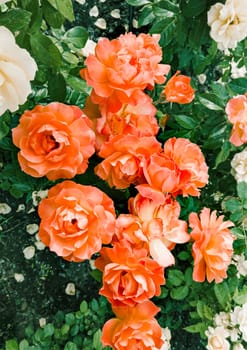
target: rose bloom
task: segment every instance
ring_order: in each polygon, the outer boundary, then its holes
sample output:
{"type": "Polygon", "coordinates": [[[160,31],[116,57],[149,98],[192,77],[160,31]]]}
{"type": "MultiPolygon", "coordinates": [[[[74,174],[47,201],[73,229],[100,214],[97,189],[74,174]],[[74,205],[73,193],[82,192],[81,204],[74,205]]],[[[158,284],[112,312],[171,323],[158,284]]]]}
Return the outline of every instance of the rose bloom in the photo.
{"type": "Polygon", "coordinates": [[[173,137],[167,141],[164,146],[164,150],[162,153],[150,155],[152,156],[147,159],[143,167],[144,176],[149,186],[150,186],[154,189],[164,193],[170,192],[174,195],[181,194],[184,196],[200,196],[199,188],[205,187],[208,181],[208,168],[205,162],[205,159],[198,145],[195,144],[184,138],[177,138],[173,137]]]}
{"type": "Polygon", "coordinates": [[[144,159],[148,159],[152,154],[161,151],[161,145],[154,136],[146,137],[140,137],[128,134],[126,135],[118,135],[112,138],[107,142],[103,144],[99,153],[99,156],[105,159],[95,167],[95,172],[101,179],[106,180],[111,187],[114,186],[119,189],[123,189],[128,187],[132,184],[137,184],[145,182],[143,171],[143,165],[144,159]]]}
{"type": "Polygon", "coordinates": [[[219,3],[213,4],[208,12],[208,24],[211,28],[210,33],[211,38],[216,41],[219,49],[222,50],[232,49],[236,48],[237,44],[244,39],[247,35],[247,9],[245,0],[227,0],[225,4],[219,3]]]}
{"type": "Polygon", "coordinates": [[[39,231],[39,236],[42,242],[52,251],[66,260],[71,261],[80,262],[91,257],[94,253],[99,252],[103,244],[109,244],[114,233],[115,225],[115,213],[113,201],[103,192],[97,188],[92,186],[84,186],[67,180],[52,187],[48,193],[48,198],[42,200],[39,205],[38,209],[38,213],[41,219],[39,231]]]}
{"type": "Polygon", "coordinates": [[[128,350],[132,349],[151,350],[154,348],[161,349],[163,344],[161,328],[154,317],[160,309],[154,305],[151,301],[146,301],[133,307],[113,307],[113,311],[116,315],[116,317],[107,321],[104,325],[102,331],[102,340],[103,346],[109,346],[116,350],[128,350]]]}
{"type": "Polygon", "coordinates": [[[92,97],[94,103],[103,104],[110,102],[111,112],[117,112],[122,106],[122,104],[136,104],[136,100],[143,94],[143,90],[147,88],[152,89],[155,83],[162,84],[165,80],[165,75],[169,73],[170,66],[158,63],[162,60],[162,50],[158,43],[160,35],[155,34],[152,36],[148,34],[140,34],[137,36],[131,33],[127,33],[111,41],[106,38],[101,39],[96,46],[95,51],[95,55],[89,55],[85,61],[87,67],[81,70],[80,74],[87,82],[89,86],[93,87],[93,92],[92,97]]]}
{"type": "MultiPolygon", "coordinates": [[[[34,60],[26,50],[21,48],[16,44],[14,35],[5,26],[0,26],[0,36],[1,40],[0,51],[0,116],[8,109],[12,112],[16,111],[20,105],[24,103],[31,92],[31,88],[30,81],[34,79],[37,68],[36,62],[34,60]]],[[[1,3],[7,2],[5,1],[1,3]]]]}
{"type": "Polygon", "coordinates": [[[91,128],[91,123],[87,116],[76,106],[71,106],[56,102],[43,106],[38,104],[33,110],[24,112],[20,119],[18,126],[12,130],[13,142],[20,150],[18,154],[18,160],[23,171],[34,177],[39,177],[46,176],[50,180],[55,180],[61,178],[72,178],[77,174],[81,174],[85,172],[88,166],[88,159],[95,151],[94,145],[95,139],[95,135],[91,128]]]}
{"type": "Polygon", "coordinates": [[[107,260],[103,270],[103,285],[99,292],[101,295],[105,296],[112,305],[119,306],[124,305],[133,306],[137,303],[143,302],[155,296],[159,296],[161,292],[160,285],[165,284],[164,273],[164,268],[162,267],[155,261],[150,258],[146,249],[132,249],[127,242],[122,241],[111,248],[102,248],[100,252],[101,257],[95,260],[95,266],[101,270],[102,262],[98,266],[98,260],[102,261],[107,260]]]}
{"type": "Polygon", "coordinates": [[[11,0],[0,0],[0,5],[10,1],[11,0]]]}
{"type": "Polygon", "coordinates": [[[187,225],[185,221],[179,220],[180,210],[180,206],[178,202],[172,199],[170,195],[166,196],[162,205],[149,198],[145,198],[139,194],[134,198],[129,198],[129,207],[130,213],[137,216],[142,223],[142,230],[148,241],[150,254],[154,260],[158,262],[162,266],[166,267],[175,263],[175,260],[170,251],[175,247],[176,243],[185,243],[189,241],[190,237],[187,231],[187,225]]]}
{"type": "Polygon", "coordinates": [[[230,142],[236,146],[240,146],[245,143],[247,142],[247,121],[246,117],[247,113],[247,93],[244,95],[239,95],[234,97],[229,100],[226,106],[225,110],[229,120],[233,125],[233,127],[230,138],[230,142]]]}
{"type": "Polygon", "coordinates": [[[243,340],[247,342],[247,303],[246,303],[241,306],[236,306],[231,314],[231,320],[233,324],[234,325],[238,325],[239,327],[240,332],[241,330],[243,340]]]}
{"type": "Polygon", "coordinates": [[[226,338],[227,338],[229,334],[228,333],[224,327],[217,327],[215,328],[209,327],[207,331],[206,330],[206,335],[208,338],[207,350],[230,350],[230,344],[226,338]]]}
{"type": "Polygon", "coordinates": [[[223,216],[216,217],[216,211],[210,212],[210,208],[203,208],[199,218],[196,213],[191,213],[189,216],[189,224],[192,229],[190,234],[191,238],[194,242],[192,246],[192,253],[194,261],[193,279],[198,282],[204,282],[205,278],[210,282],[214,281],[218,283],[222,282],[227,276],[227,270],[233,254],[233,242],[235,238],[231,233],[228,227],[234,226],[231,221],[227,221],[223,222],[223,216]]]}
{"type": "Polygon", "coordinates": [[[235,154],[231,162],[232,171],[231,172],[235,178],[237,182],[247,182],[247,148],[245,148],[242,152],[235,154]]]}
{"type": "Polygon", "coordinates": [[[167,101],[170,102],[175,102],[181,104],[185,104],[189,103],[193,100],[195,95],[195,91],[190,84],[191,82],[191,78],[182,74],[181,76],[179,71],[177,71],[169,80],[167,83],[163,92],[167,101]]]}

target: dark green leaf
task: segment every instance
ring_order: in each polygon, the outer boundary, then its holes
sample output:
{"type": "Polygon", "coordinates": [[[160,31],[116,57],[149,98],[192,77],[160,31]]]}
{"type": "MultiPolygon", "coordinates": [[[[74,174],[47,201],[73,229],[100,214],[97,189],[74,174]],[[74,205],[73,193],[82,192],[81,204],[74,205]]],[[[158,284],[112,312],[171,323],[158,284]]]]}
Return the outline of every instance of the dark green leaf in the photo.
{"type": "Polygon", "coordinates": [[[174,117],[177,123],[181,126],[186,129],[194,129],[196,127],[197,123],[194,118],[184,115],[175,115],[174,117]]]}
{"type": "Polygon", "coordinates": [[[144,6],[139,15],[138,22],[138,26],[140,27],[145,26],[151,23],[152,23],[155,18],[152,8],[152,6],[144,6]]]}
{"type": "Polygon", "coordinates": [[[170,19],[169,24],[168,22],[164,28],[161,33],[161,37],[159,43],[161,47],[165,47],[171,42],[174,37],[176,33],[176,23],[177,19],[173,17],[173,18],[170,19]]]}
{"type": "Polygon", "coordinates": [[[30,41],[33,54],[38,61],[43,64],[51,68],[57,69],[61,64],[62,60],[61,54],[56,46],[49,37],[43,34],[39,33],[36,33],[30,37],[30,41]]]}
{"type": "Polygon", "coordinates": [[[53,324],[49,323],[45,325],[44,330],[44,335],[45,337],[49,337],[53,335],[54,333],[54,328],[53,324]]]}
{"type": "Polygon", "coordinates": [[[223,107],[222,102],[216,95],[212,94],[207,93],[199,95],[198,94],[198,99],[201,104],[210,110],[219,111],[224,111],[224,105],[223,107]]]}
{"type": "Polygon", "coordinates": [[[50,74],[48,77],[48,92],[51,97],[52,100],[60,102],[64,102],[66,94],[66,82],[62,74],[60,73],[59,73],[55,75],[50,74]]]}
{"type": "Polygon", "coordinates": [[[126,0],[126,1],[129,5],[136,6],[142,6],[148,4],[152,3],[151,2],[147,0],[126,0]]]}
{"type": "Polygon", "coordinates": [[[218,166],[218,165],[227,160],[232,149],[231,143],[229,141],[225,141],[223,144],[221,149],[216,158],[215,163],[215,168],[219,167],[218,166]]]}
{"type": "Polygon", "coordinates": [[[74,343],[70,341],[68,342],[67,342],[64,348],[64,350],[78,350],[77,345],[74,343]]]}
{"type": "Polygon", "coordinates": [[[183,274],[180,270],[175,270],[175,269],[173,270],[169,270],[168,273],[168,279],[170,283],[174,286],[179,286],[183,283],[184,279],[184,275],[183,274]]]}
{"type": "Polygon", "coordinates": [[[195,0],[189,0],[185,1],[183,1],[181,2],[181,6],[182,14],[186,17],[190,17],[188,18],[194,17],[199,15],[206,9],[207,1],[208,0],[199,0],[201,1],[195,0]]]}
{"type": "Polygon", "coordinates": [[[84,47],[88,39],[88,35],[87,31],[84,27],[80,26],[75,26],[67,31],[64,36],[65,40],[70,43],[75,47],[79,49],[84,47]]]}
{"type": "Polygon", "coordinates": [[[28,27],[29,24],[31,19],[31,12],[21,9],[11,9],[8,11],[0,15],[0,25],[2,26],[6,26],[7,28],[13,32],[20,31],[28,27]]]}
{"type": "Polygon", "coordinates": [[[66,324],[73,325],[75,322],[75,317],[73,313],[69,313],[65,315],[65,320],[66,324]]]}
{"type": "Polygon", "coordinates": [[[223,308],[225,310],[227,310],[227,306],[228,307],[231,300],[231,298],[229,288],[227,284],[228,283],[224,281],[221,283],[216,283],[214,286],[214,291],[217,299],[219,303],[223,308]]]}
{"type": "Polygon", "coordinates": [[[170,293],[172,299],[178,300],[182,300],[187,297],[187,296],[189,293],[189,289],[187,285],[183,285],[185,286],[180,286],[172,289],[170,293]]]}
{"type": "Polygon", "coordinates": [[[65,21],[65,17],[52,6],[51,5],[48,1],[49,0],[47,0],[42,3],[42,6],[45,19],[49,25],[54,28],[60,28],[64,22],[65,21]]]}

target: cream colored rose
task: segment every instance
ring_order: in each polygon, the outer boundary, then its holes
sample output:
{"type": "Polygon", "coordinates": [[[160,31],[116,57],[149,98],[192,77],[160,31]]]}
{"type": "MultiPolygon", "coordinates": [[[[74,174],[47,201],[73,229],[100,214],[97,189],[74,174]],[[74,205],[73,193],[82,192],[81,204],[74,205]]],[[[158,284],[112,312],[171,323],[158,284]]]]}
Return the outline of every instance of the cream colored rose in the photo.
{"type": "Polygon", "coordinates": [[[207,331],[206,332],[208,339],[207,349],[210,350],[230,350],[230,344],[226,338],[228,337],[228,333],[224,327],[220,326],[215,328],[209,327],[207,331]]]}
{"type": "Polygon", "coordinates": [[[0,116],[7,110],[13,112],[17,110],[19,105],[23,104],[26,101],[27,97],[31,92],[30,80],[34,79],[37,68],[36,62],[34,60],[26,50],[21,48],[16,44],[14,35],[5,26],[0,26],[0,36],[1,40],[0,51],[0,116]]]}
{"type": "Polygon", "coordinates": [[[233,350],[245,350],[245,349],[242,344],[238,343],[233,345],[233,350]]]}
{"type": "Polygon", "coordinates": [[[210,33],[211,38],[216,41],[220,50],[226,50],[232,48],[232,49],[236,48],[238,42],[242,41],[247,35],[247,13],[246,0],[227,0],[225,4],[217,3],[212,6],[208,12],[208,24],[211,28],[210,33]]]}
{"type": "Polygon", "coordinates": [[[231,162],[232,171],[231,172],[232,174],[235,178],[237,182],[247,182],[247,149],[246,147],[243,151],[236,154],[234,156],[231,162]]]}
{"type": "Polygon", "coordinates": [[[231,320],[234,325],[238,325],[239,327],[240,332],[241,330],[243,340],[246,341],[247,341],[247,303],[241,306],[243,307],[237,306],[234,309],[234,310],[231,315],[231,320]]]}

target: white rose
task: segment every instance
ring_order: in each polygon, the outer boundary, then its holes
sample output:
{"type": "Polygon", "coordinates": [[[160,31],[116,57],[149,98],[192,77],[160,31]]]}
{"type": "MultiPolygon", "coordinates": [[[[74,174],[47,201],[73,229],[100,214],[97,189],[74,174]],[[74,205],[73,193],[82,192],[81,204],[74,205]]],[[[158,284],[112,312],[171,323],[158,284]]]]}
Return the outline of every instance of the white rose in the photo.
{"type": "Polygon", "coordinates": [[[238,42],[244,39],[247,35],[247,13],[246,0],[227,0],[225,4],[217,3],[212,6],[208,12],[208,24],[211,28],[210,33],[212,39],[216,41],[220,50],[226,50],[232,48],[232,49],[236,48],[238,42]]]}
{"type": "Polygon", "coordinates": [[[242,344],[238,343],[233,345],[233,350],[245,350],[245,349],[242,344]]]}
{"type": "Polygon", "coordinates": [[[0,0],[0,5],[10,1],[11,0],[0,0]]]}
{"type": "Polygon", "coordinates": [[[247,182],[247,149],[246,147],[243,151],[236,154],[234,156],[231,162],[232,172],[232,174],[235,178],[237,182],[247,182]]]}
{"type": "Polygon", "coordinates": [[[247,260],[245,260],[245,257],[243,253],[240,255],[234,255],[233,258],[233,263],[236,267],[238,272],[238,277],[243,276],[247,276],[247,260]]]}
{"type": "Polygon", "coordinates": [[[234,310],[231,315],[231,319],[233,324],[235,325],[239,325],[239,329],[242,333],[242,336],[243,340],[247,341],[247,303],[241,306],[243,307],[237,306],[234,309],[234,310]]]}
{"type": "Polygon", "coordinates": [[[207,331],[206,330],[206,335],[208,338],[207,350],[230,350],[230,344],[227,340],[228,333],[224,327],[220,326],[215,328],[209,327],[207,331]]]}
{"type": "Polygon", "coordinates": [[[1,40],[0,51],[0,116],[7,110],[13,112],[17,110],[19,105],[23,104],[26,101],[27,97],[31,92],[30,80],[34,79],[37,68],[36,62],[34,60],[26,50],[21,48],[16,44],[14,35],[5,26],[0,26],[0,36],[1,40]]]}
{"type": "Polygon", "coordinates": [[[215,315],[214,320],[216,326],[221,326],[225,327],[229,326],[230,321],[230,317],[229,313],[224,312],[220,312],[220,313],[215,315]]]}

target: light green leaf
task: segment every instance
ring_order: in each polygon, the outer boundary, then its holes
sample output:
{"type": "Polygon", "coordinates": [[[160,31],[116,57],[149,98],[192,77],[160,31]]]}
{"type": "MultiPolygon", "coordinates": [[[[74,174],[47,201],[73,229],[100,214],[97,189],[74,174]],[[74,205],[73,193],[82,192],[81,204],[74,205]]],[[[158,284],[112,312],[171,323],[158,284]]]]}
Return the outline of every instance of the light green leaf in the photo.
{"type": "Polygon", "coordinates": [[[247,199],[247,183],[245,182],[239,182],[237,185],[237,191],[238,195],[243,201],[247,199]]]}
{"type": "Polygon", "coordinates": [[[49,323],[45,325],[44,330],[44,335],[45,337],[49,337],[53,335],[54,333],[54,327],[52,323],[49,323]]]}
{"type": "Polygon", "coordinates": [[[18,344],[16,340],[12,339],[8,340],[7,340],[5,344],[5,350],[18,350],[18,344]]]}
{"type": "Polygon", "coordinates": [[[20,342],[19,346],[19,350],[29,350],[29,344],[27,340],[25,339],[24,339],[20,342]]]}
{"type": "Polygon", "coordinates": [[[218,99],[214,97],[216,96],[212,94],[204,94],[202,95],[198,95],[197,97],[200,103],[204,106],[210,110],[221,111],[225,110],[224,109],[221,105],[220,101],[214,102],[216,101],[213,101],[218,99]]]}
{"type": "Polygon", "coordinates": [[[102,348],[101,337],[102,333],[100,329],[99,329],[94,333],[93,338],[93,348],[96,350],[101,350],[102,348]]]}
{"type": "Polygon", "coordinates": [[[84,314],[86,313],[88,309],[88,305],[86,301],[82,301],[80,305],[80,312],[84,314]]]}
{"type": "Polygon", "coordinates": [[[59,12],[67,19],[70,21],[73,21],[74,19],[74,15],[72,1],[70,0],[48,0],[49,3],[59,12]]]}
{"type": "Polygon", "coordinates": [[[126,1],[129,5],[136,6],[142,6],[148,4],[152,3],[151,2],[147,0],[126,0],[126,1]]]}
{"type": "Polygon", "coordinates": [[[201,333],[199,332],[203,331],[207,329],[207,327],[205,327],[205,323],[201,322],[197,323],[197,324],[185,327],[184,330],[185,330],[190,333],[201,333]]]}

